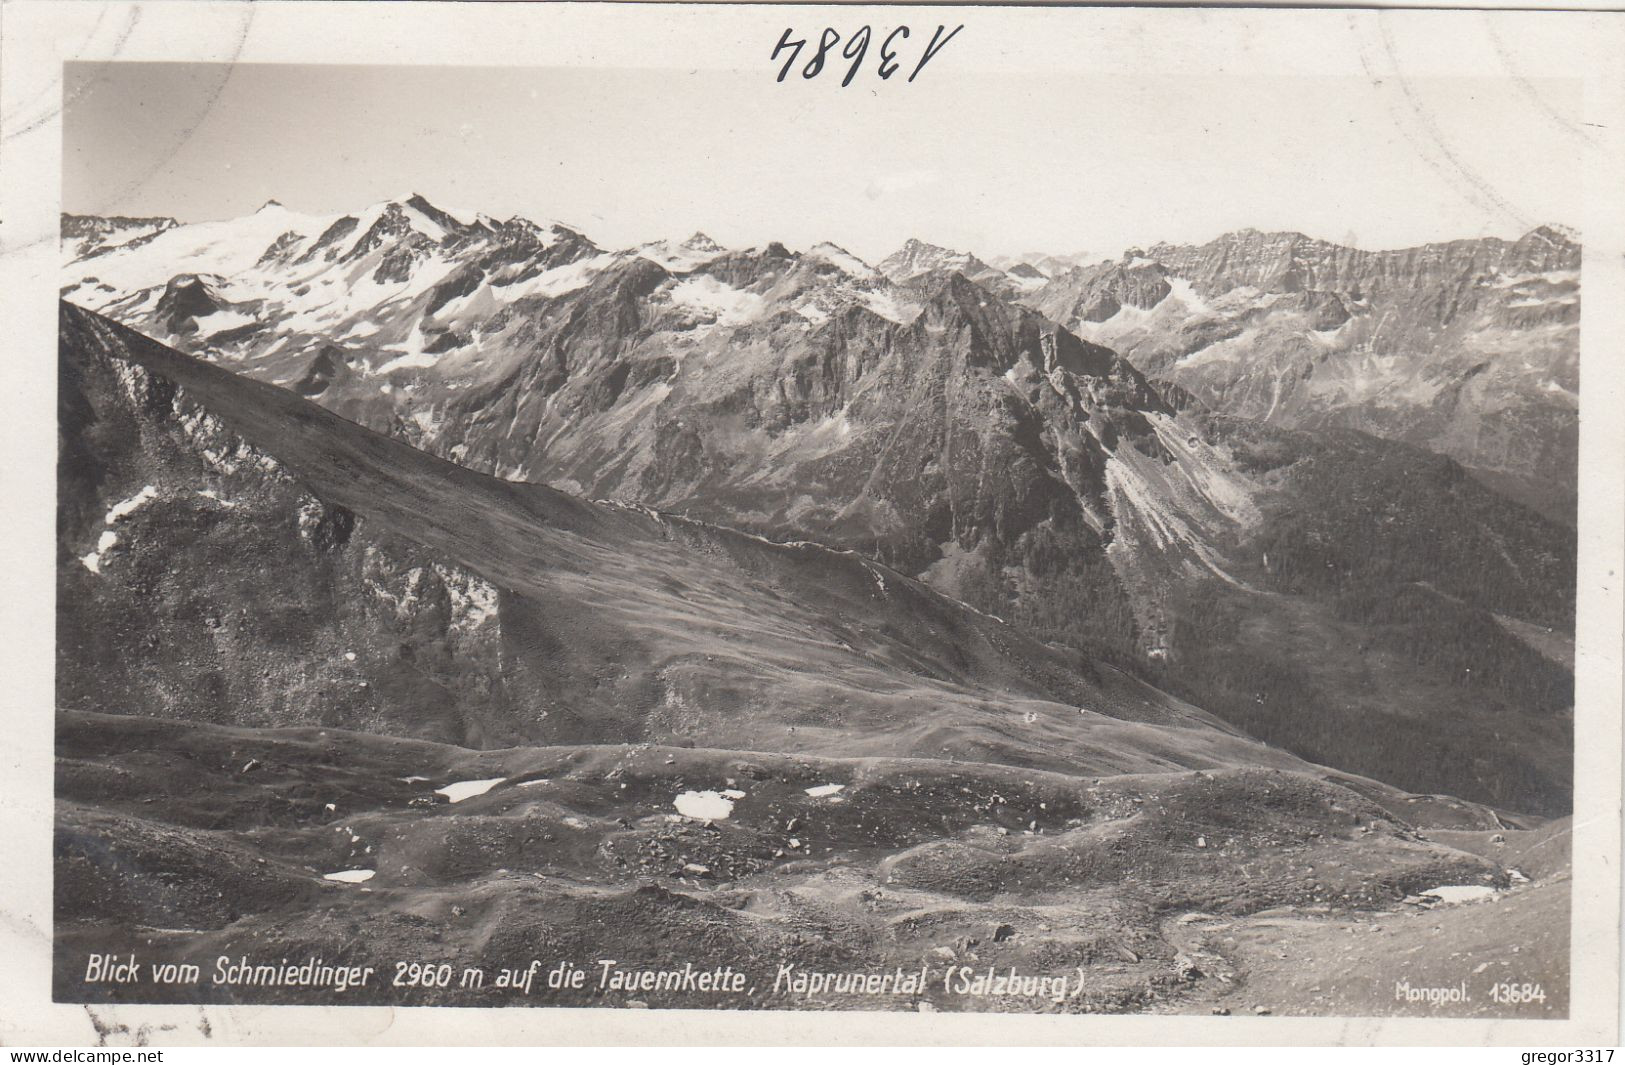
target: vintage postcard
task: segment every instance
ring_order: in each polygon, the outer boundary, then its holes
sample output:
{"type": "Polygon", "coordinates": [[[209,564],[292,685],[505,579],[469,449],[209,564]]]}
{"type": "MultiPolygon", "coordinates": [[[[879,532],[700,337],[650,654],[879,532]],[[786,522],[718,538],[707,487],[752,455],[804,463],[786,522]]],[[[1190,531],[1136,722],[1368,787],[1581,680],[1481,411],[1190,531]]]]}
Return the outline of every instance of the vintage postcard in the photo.
{"type": "Polygon", "coordinates": [[[858,1041],[1611,1043],[1618,1040],[1622,227],[1622,18],[1603,13],[962,6],[85,4],[5,6],[7,427],[10,721],[4,909],[17,963],[0,974],[0,1042],[280,1042],[789,1039],[858,1041]]]}

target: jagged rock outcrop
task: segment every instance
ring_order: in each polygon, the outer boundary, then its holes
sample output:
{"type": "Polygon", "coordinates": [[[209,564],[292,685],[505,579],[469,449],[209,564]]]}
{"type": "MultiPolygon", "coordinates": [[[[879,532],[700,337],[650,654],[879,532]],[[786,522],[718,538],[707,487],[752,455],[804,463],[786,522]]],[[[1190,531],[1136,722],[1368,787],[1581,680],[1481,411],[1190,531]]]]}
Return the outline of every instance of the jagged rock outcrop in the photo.
{"type": "Polygon", "coordinates": [[[482,578],[314,494],[274,456],[246,439],[184,386],[126,354],[132,340],[86,313],[69,310],[62,317],[59,419],[61,442],[58,520],[58,702],[62,707],[259,726],[318,724],[488,746],[517,734],[496,722],[502,710],[497,590],[482,578]]]}
{"type": "Polygon", "coordinates": [[[137,247],[179,224],[173,217],[100,216],[63,214],[61,218],[60,236],[64,245],[74,259],[87,259],[106,254],[117,249],[137,247]]]}

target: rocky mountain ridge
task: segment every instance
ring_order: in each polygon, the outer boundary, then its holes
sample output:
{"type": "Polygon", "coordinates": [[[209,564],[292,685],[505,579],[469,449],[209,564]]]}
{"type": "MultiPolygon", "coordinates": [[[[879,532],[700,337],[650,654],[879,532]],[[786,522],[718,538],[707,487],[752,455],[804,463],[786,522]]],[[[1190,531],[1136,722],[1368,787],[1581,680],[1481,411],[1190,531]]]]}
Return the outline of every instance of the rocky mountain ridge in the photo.
{"type": "MultiPolygon", "coordinates": [[[[1523,646],[1531,624],[1561,635],[1572,623],[1572,536],[1456,474],[1455,463],[1365,437],[1297,433],[1213,415],[1189,391],[1080,336],[1207,299],[1145,252],[1088,272],[1094,318],[1072,330],[965,275],[924,244],[913,247],[902,285],[833,245],[725,250],[703,236],[606,253],[568,226],[495,222],[408,199],[349,216],[295,221],[271,207],[234,226],[182,227],[128,253],[70,262],[70,300],[93,305],[138,330],[472,469],[742,528],[776,541],[815,540],[858,553],[1036,635],[1134,669],[1159,671],[1187,697],[1303,754],[1407,785],[1555,811],[1566,801],[1566,672],[1523,646]],[[1429,604],[1414,623],[1386,618],[1352,591],[1383,600],[1422,595],[1429,604]],[[1328,648],[1283,659],[1268,650],[1284,628],[1328,648]],[[1427,543],[1496,544],[1484,558],[1435,558],[1427,543]],[[1379,719],[1399,743],[1377,756],[1360,740],[1379,719]],[[1507,688],[1494,663],[1522,662],[1525,684],[1507,688]],[[1416,765],[1421,738],[1444,759],[1416,765]],[[1368,514],[1385,492],[1404,504],[1368,514]],[[1460,631],[1480,634],[1470,650],[1454,645],[1460,631]],[[1305,580],[1317,565],[1337,580],[1305,580]],[[1509,721],[1527,742],[1505,743],[1509,721]]],[[[1264,300],[1276,323],[1327,313],[1342,299],[1306,290],[1264,300]]],[[[1251,289],[1222,294],[1250,314],[1251,289]]]]}
{"type": "Polygon", "coordinates": [[[90,312],[63,306],[59,651],[65,708],[130,712],[241,725],[325,725],[490,747],[523,742],[725,742],[762,750],[867,750],[922,756],[988,754],[1001,763],[1148,770],[1167,759],[1302,766],[1113,668],[1052,647],[865,558],[806,543],[783,545],[626,504],[593,503],[538,485],[520,485],[474,473],[358,427],[297,397],[173,352],[90,312]],[[1155,738],[1167,729],[1191,729],[1178,756],[1155,738]]]}
{"type": "Polygon", "coordinates": [[[1199,246],[1160,245],[1056,276],[1027,301],[1087,338],[1117,349],[1153,378],[1175,383],[1213,409],[1290,428],[1351,427],[1453,456],[1498,489],[1572,525],[1577,461],[1578,351],[1580,245],[1561,227],[1540,226],[1514,242],[1493,238],[1447,242],[1393,251],[1368,252],[1290,233],[1236,232],[1199,246]]]}
{"type": "MultiPolygon", "coordinates": [[[[729,1008],[1090,1012],[1322,1011],[1327,990],[1351,1012],[1383,1003],[1323,967],[1337,959],[1312,933],[1372,941],[1385,979],[1423,946],[1482,952],[1486,917],[1517,924],[1521,965],[1552,989],[1526,1016],[1555,1016],[1567,1006],[1564,830],[1443,795],[1420,795],[1302,761],[1092,657],[1041,642],[870,559],[809,543],[781,544],[627,503],[602,503],[474,472],[358,426],[294,394],[165,347],[93,312],[62,305],[59,358],[58,696],[54,821],[54,996],[62,1002],[331,1003],[341,968],[345,1002],[381,1005],[718,1007],[720,991],[682,986],[530,987],[538,953],[605,962],[619,973],[669,970],[678,956],[743,975],[722,1000],[729,1008]],[[135,984],[86,978],[88,954],[228,961],[224,982],[135,984]],[[993,966],[1054,975],[1044,995],[968,994],[946,977],[993,966]],[[844,978],[813,989],[780,987],[785,965],[813,973],[929,973],[881,997],[844,978]],[[446,971],[481,975],[409,987],[389,979],[405,959],[430,953],[446,971]],[[309,959],[310,980],[260,981],[249,959],[309,959]],[[1262,964],[1235,945],[1263,931],[1293,965],[1262,964]],[[1442,902],[1451,891],[1488,900],[1462,915],[1442,902]],[[1283,913],[1310,918],[1293,938],[1279,936],[1283,913]]],[[[1082,345],[1057,354],[1057,365],[1088,360],[1082,345]]]]}

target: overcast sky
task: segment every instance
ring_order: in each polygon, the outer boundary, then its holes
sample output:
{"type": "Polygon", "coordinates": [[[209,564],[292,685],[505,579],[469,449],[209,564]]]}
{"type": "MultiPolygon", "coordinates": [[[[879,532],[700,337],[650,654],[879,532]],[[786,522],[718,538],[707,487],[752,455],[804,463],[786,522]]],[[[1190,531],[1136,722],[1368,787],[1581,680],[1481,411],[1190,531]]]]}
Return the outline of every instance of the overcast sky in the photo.
{"type": "Polygon", "coordinates": [[[1372,249],[1483,235],[1514,236],[1541,222],[1578,223],[1578,83],[1568,81],[1225,78],[992,77],[937,69],[929,91],[834,90],[827,84],[771,87],[758,72],[112,64],[71,66],[66,87],[63,204],[69,212],[170,215],[188,222],[240,215],[273,198],[301,212],[339,212],[415,191],[449,207],[566,221],[610,248],[703,230],[726,245],[838,243],[874,262],[912,236],[989,256],[1032,251],[1116,253],[1160,240],[1201,241],[1235,228],[1291,229],[1372,249]]]}

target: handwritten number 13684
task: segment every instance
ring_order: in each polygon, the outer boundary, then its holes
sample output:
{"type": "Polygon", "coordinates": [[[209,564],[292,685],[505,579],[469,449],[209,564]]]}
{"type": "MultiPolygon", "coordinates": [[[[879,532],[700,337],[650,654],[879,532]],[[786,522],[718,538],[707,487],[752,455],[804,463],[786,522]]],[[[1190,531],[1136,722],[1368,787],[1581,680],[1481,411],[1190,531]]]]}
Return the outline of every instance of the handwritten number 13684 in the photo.
{"type": "MultiPolygon", "coordinates": [[[[840,84],[844,87],[851,84],[865,61],[873,39],[871,28],[866,25],[846,39],[846,43],[837,50],[842,38],[841,33],[831,28],[825,28],[809,59],[800,69],[803,79],[818,77],[828,63],[842,58],[850,63],[840,84]]],[[[898,42],[911,36],[908,26],[898,26],[884,37],[879,46],[878,76],[884,81],[900,70],[898,42]]],[[[785,29],[769,60],[778,60],[782,54],[788,53],[775,80],[782,83],[795,67],[808,42],[805,38],[794,39],[794,29],[785,29]]],[[[912,82],[935,55],[964,28],[962,24],[949,31],[940,24],[906,80],[912,82]]]]}

